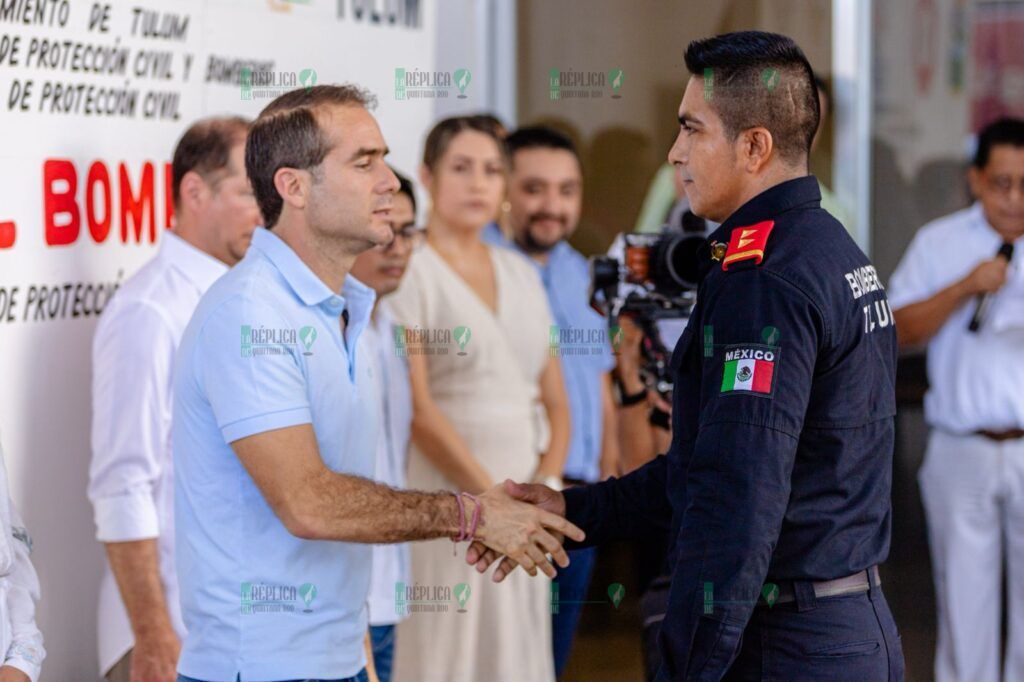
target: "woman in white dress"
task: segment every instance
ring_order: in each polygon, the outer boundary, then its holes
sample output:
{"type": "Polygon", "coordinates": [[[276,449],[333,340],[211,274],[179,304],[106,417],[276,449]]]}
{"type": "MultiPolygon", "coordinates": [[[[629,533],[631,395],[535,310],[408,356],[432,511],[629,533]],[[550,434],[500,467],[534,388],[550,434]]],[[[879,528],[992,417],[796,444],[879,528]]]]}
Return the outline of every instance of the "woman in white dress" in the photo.
{"type": "MultiPolygon", "coordinates": [[[[549,353],[550,316],[546,295],[535,267],[518,253],[485,245],[479,234],[497,212],[504,195],[506,170],[503,144],[488,121],[479,117],[458,117],[441,121],[427,137],[421,178],[432,199],[426,246],[415,253],[400,287],[388,301],[408,353],[414,412],[407,484],[412,488],[460,490],[476,494],[505,479],[538,480],[561,475],[569,441],[569,413],[558,359],[549,353]]],[[[520,570],[498,585],[465,563],[463,546],[454,554],[449,539],[412,544],[412,581],[430,594],[466,596],[457,583],[470,586],[463,610],[453,601],[444,612],[432,605],[414,612],[398,626],[394,678],[398,682],[546,682],[554,679],[550,625],[550,581],[539,572],[535,578],[520,570]]]]}

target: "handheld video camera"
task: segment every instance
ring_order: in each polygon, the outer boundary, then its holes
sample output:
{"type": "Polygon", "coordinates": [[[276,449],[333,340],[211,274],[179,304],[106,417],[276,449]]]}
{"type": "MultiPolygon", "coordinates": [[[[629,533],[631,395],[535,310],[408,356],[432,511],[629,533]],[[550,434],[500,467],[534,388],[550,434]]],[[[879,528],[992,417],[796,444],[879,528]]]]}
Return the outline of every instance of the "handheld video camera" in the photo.
{"type": "Polygon", "coordinates": [[[689,317],[695,304],[698,279],[698,250],[705,241],[706,224],[704,220],[687,211],[683,219],[684,231],[664,229],[659,233],[630,233],[622,235],[622,259],[611,255],[592,257],[591,262],[591,304],[609,318],[609,327],[617,327],[620,315],[628,315],[644,332],[641,371],[658,392],[667,398],[671,396],[672,382],[668,366],[672,350],[665,345],[658,322],[676,319],[681,323],[689,317]]]}

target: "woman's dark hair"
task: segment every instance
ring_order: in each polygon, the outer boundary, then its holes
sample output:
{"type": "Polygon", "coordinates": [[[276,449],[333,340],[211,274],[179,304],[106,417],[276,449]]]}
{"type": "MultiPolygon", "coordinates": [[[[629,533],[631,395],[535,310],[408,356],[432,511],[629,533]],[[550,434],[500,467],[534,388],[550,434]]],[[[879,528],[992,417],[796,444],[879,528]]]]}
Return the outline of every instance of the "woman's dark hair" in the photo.
{"type": "Polygon", "coordinates": [[[505,143],[496,130],[492,121],[486,116],[476,115],[474,116],[459,116],[447,118],[439,122],[433,127],[428,135],[424,146],[423,163],[429,171],[434,171],[439,161],[443,157],[454,138],[460,133],[466,131],[474,131],[482,133],[494,140],[504,160],[508,157],[505,143]]]}

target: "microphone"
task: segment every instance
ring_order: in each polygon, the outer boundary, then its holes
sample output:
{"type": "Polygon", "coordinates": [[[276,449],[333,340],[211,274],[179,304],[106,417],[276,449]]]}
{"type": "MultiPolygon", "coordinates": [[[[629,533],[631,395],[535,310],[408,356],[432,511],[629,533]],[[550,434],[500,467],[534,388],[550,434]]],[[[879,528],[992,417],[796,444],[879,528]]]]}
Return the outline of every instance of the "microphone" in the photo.
{"type": "MultiPolygon", "coordinates": [[[[976,308],[968,328],[970,332],[978,332],[990,306],[994,294],[991,292],[987,292],[978,296],[976,308]]],[[[996,257],[1003,256],[1008,263],[1012,260],[1014,245],[1011,243],[1003,243],[997,251],[996,257]]]]}

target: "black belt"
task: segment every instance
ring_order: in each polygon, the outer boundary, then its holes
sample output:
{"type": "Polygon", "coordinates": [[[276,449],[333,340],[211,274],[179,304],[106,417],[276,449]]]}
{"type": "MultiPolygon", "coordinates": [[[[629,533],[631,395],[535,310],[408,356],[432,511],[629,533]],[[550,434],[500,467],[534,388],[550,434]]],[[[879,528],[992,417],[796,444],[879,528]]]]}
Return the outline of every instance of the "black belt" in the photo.
{"type": "Polygon", "coordinates": [[[1024,429],[1018,429],[1011,429],[1004,431],[992,431],[983,429],[976,431],[976,434],[987,438],[994,441],[999,442],[1024,438],[1024,429]]]}
{"type": "MultiPolygon", "coordinates": [[[[870,568],[848,576],[832,580],[811,583],[816,598],[822,598],[868,591],[870,589],[869,578],[876,586],[880,586],[881,582],[877,565],[870,568]]],[[[763,593],[771,593],[770,589],[765,589],[758,601],[758,605],[770,605],[796,602],[796,598],[793,581],[786,581],[775,585],[778,589],[778,593],[775,599],[770,603],[763,593]]],[[[769,583],[766,587],[773,585],[769,583]]]]}

